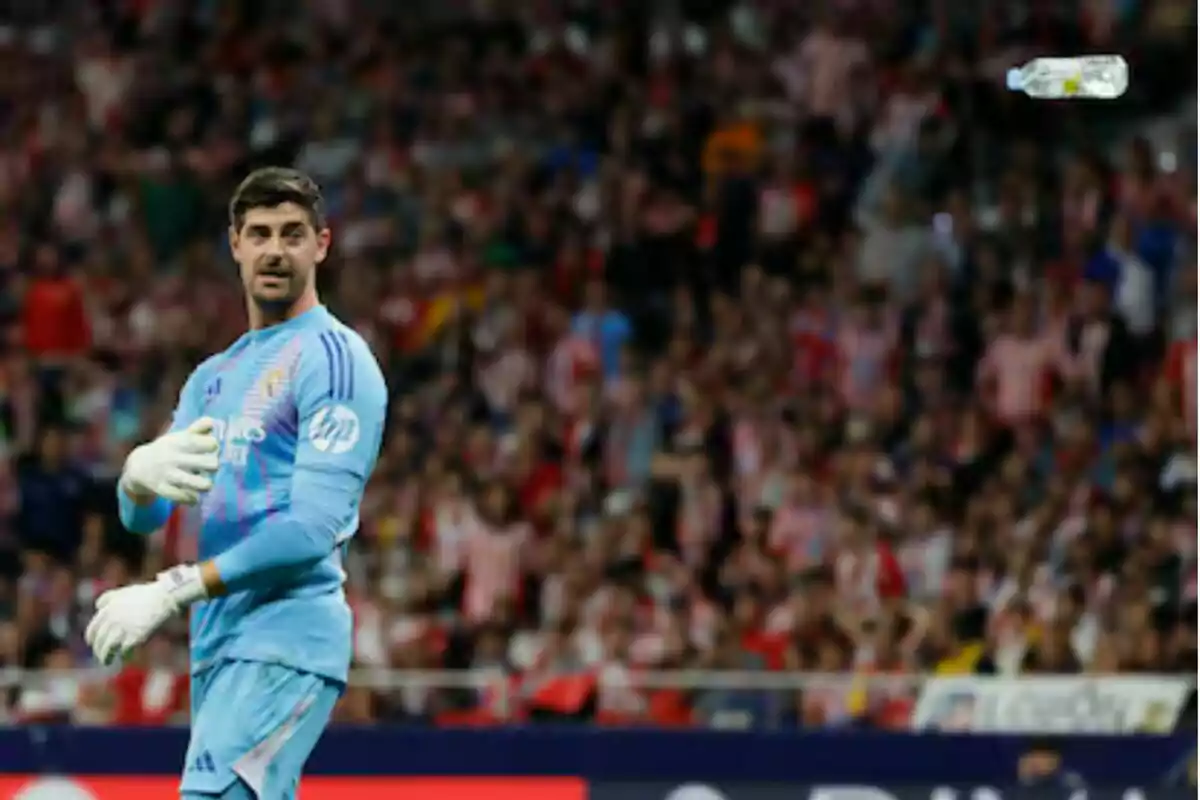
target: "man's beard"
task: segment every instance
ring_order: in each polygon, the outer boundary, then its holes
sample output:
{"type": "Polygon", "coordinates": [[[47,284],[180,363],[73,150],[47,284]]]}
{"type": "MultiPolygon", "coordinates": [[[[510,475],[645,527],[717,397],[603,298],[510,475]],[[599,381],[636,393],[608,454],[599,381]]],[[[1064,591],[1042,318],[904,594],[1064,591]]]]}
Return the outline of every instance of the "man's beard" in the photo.
{"type": "Polygon", "coordinates": [[[284,310],[297,300],[302,293],[305,285],[304,278],[292,264],[282,260],[257,266],[249,288],[249,295],[259,308],[265,311],[279,311],[284,310]],[[264,288],[261,282],[265,280],[271,284],[270,288],[264,288]]]}

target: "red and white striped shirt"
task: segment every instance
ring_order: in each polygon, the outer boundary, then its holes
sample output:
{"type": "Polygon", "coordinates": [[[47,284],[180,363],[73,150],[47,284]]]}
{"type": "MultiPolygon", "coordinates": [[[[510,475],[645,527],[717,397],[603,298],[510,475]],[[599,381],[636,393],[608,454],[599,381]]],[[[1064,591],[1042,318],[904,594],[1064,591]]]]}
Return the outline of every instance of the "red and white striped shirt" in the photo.
{"type": "Polygon", "coordinates": [[[708,548],[720,531],[723,508],[720,488],[710,479],[681,482],[681,494],[677,528],[677,539],[683,559],[687,564],[698,565],[707,557],[708,548]]]}
{"type": "Polygon", "coordinates": [[[891,547],[881,542],[862,550],[846,550],[838,555],[834,563],[834,575],[838,593],[853,613],[870,613],[877,609],[882,599],[905,594],[907,590],[899,563],[891,547]]]}
{"type": "Polygon", "coordinates": [[[599,363],[599,356],[594,343],[586,338],[572,335],[568,335],[559,340],[548,356],[543,377],[545,389],[555,408],[561,413],[571,413],[580,411],[575,406],[580,389],[588,378],[596,374],[599,363]]]}
{"type": "Polygon", "coordinates": [[[525,547],[530,538],[530,531],[527,523],[517,523],[504,530],[498,530],[487,523],[476,513],[470,513],[464,525],[465,532],[463,558],[466,575],[466,586],[464,598],[464,613],[468,620],[477,623],[488,619],[498,603],[506,599],[516,599],[519,590],[525,547]]]}
{"type": "Polygon", "coordinates": [[[1013,425],[1041,416],[1050,398],[1049,381],[1059,364],[1061,354],[1055,343],[1046,337],[1021,337],[1005,334],[997,338],[989,347],[978,368],[977,381],[983,389],[992,384],[995,388],[993,408],[996,417],[1006,424],[1013,425]]]}
{"type": "Polygon", "coordinates": [[[522,392],[535,384],[537,368],[534,361],[526,350],[518,348],[511,348],[502,352],[481,370],[478,378],[480,389],[492,411],[497,412],[513,412],[522,392]]]}
{"type": "Polygon", "coordinates": [[[780,506],[786,494],[788,476],[782,465],[771,463],[754,473],[742,477],[737,483],[737,500],[739,513],[745,520],[759,508],[776,508],[780,506]]]}
{"type": "Polygon", "coordinates": [[[806,569],[820,562],[823,557],[826,542],[833,519],[827,508],[815,505],[788,504],[780,508],[773,517],[768,535],[768,544],[771,549],[784,557],[789,570],[794,572],[806,569]]]}
{"type": "Polygon", "coordinates": [[[566,420],[563,434],[564,462],[564,482],[567,487],[582,489],[586,486],[589,476],[583,464],[584,453],[599,433],[599,427],[593,417],[589,414],[566,420]]]}
{"type": "Polygon", "coordinates": [[[1083,323],[1079,336],[1078,351],[1067,364],[1076,377],[1081,378],[1085,387],[1094,395],[1098,396],[1101,390],[1104,356],[1111,337],[1111,324],[1106,320],[1094,320],[1083,323]]]}
{"type": "Polygon", "coordinates": [[[432,511],[432,520],[433,546],[435,562],[443,574],[451,574],[459,570],[463,565],[462,561],[465,555],[471,529],[470,522],[473,516],[465,501],[460,499],[450,499],[437,502],[432,511]]]}
{"type": "Polygon", "coordinates": [[[875,329],[850,323],[839,326],[836,343],[839,375],[838,386],[840,397],[847,408],[854,410],[868,409],[889,378],[897,339],[896,325],[889,323],[875,329]]]}
{"type": "Polygon", "coordinates": [[[753,420],[742,418],[734,421],[732,433],[732,448],[735,473],[739,476],[749,476],[759,471],[763,463],[763,445],[758,427],[753,420]]]}

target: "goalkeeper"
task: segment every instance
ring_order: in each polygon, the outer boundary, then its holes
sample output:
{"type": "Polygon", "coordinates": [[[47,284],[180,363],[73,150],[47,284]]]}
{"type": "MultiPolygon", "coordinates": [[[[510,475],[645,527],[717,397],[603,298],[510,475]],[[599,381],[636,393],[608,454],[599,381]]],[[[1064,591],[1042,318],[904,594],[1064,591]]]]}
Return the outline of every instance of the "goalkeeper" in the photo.
{"type": "Polygon", "coordinates": [[[331,241],[320,192],[311,178],[290,169],[264,169],[246,177],[230,202],[230,243],[246,291],[250,330],[223,352],[204,361],[184,383],[169,433],[131,452],[118,487],[121,520],[130,531],[146,534],[161,527],[175,506],[199,517],[199,563],[173,567],[152,581],[102,593],[85,637],[100,661],[109,664],[126,656],[176,613],[190,613],[192,725],[181,789],[184,800],[276,800],[295,797],[302,768],[345,686],[351,655],[351,614],[343,592],[345,547],[356,531],[362,493],[380,448],[387,404],[386,386],[378,365],[364,341],[317,302],[315,270],[325,259],[331,241]]]}

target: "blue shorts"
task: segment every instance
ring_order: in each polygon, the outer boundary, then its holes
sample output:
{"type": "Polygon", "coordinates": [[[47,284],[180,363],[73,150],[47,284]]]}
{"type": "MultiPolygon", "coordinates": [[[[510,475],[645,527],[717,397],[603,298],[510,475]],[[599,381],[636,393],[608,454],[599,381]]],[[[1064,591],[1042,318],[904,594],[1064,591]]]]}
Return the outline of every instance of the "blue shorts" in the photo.
{"type": "Polygon", "coordinates": [[[186,795],[222,796],[240,779],[261,800],[285,800],[295,797],[304,764],[326,726],[343,688],[339,682],[277,664],[234,660],[220,662],[192,676],[191,691],[191,733],[180,790],[186,795]]]}

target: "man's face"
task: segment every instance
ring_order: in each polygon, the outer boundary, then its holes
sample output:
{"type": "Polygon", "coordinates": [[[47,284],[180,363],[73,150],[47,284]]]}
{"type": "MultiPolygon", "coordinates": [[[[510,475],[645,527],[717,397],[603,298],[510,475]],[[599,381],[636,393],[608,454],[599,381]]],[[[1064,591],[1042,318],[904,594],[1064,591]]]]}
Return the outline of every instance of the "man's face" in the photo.
{"type": "Polygon", "coordinates": [[[315,230],[305,209],[295,203],[285,203],[275,207],[254,208],[247,211],[240,229],[230,231],[231,250],[239,265],[242,281],[248,295],[261,307],[283,308],[294,303],[315,279],[315,267],[325,259],[330,239],[329,229],[315,230]]]}
{"type": "Polygon", "coordinates": [[[1060,766],[1060,758],[1056,752],[1039,750],[1030,752],[1024,755],[1020,760],[1018,768],[1020,776],[1027,779],[1033,779],[1045,777],[1054,774],[1060,766]]]}

